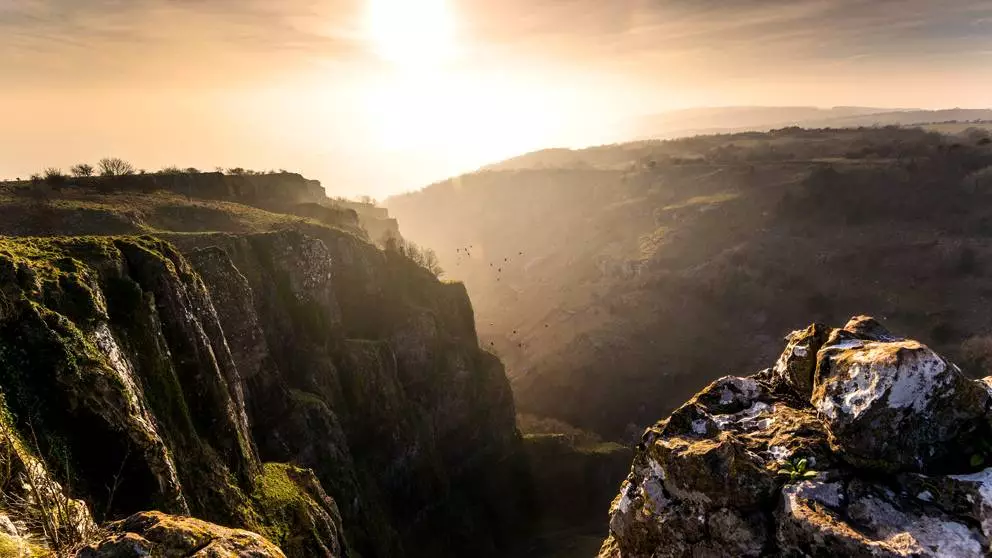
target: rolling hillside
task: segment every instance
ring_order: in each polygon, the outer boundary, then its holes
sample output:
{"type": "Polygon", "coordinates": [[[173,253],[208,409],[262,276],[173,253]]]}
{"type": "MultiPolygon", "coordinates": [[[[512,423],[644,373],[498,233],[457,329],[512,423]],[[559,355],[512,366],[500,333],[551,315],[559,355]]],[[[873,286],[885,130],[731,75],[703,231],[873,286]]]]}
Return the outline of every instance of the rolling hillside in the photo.
{"type": "Polygon", "coordinates": [[[977,370],[992,343],[992,317],[986,310],[992,294],[987,274],[992,272],[992,220],[986,209],[992,201],[992,142],[984,130],[970,130],[952,138],[921,129],[892,128],[783,130],[604,146],[581,151],[553,150],[532,154],[391,199],[388,207],[402,224],[405,237],[436,249],[449,278],[464,280],[474,304],[480,337],[505,359],[520,411],[559,419],[613,438],[634,433],[713,379],[734,371],[755,369],[775,358],[783,335],[812,318],[830,322],[844,321],[853,313],[872,313],[977,370]]]}

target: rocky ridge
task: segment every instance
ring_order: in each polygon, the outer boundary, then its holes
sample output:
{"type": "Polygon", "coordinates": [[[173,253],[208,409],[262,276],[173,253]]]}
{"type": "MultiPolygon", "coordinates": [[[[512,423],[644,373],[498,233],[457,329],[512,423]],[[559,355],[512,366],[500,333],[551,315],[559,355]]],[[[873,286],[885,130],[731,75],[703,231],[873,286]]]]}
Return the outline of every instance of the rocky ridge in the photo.
{"type": "Polygon", "coordinates": [[[499,360],[479,349],[471,306],[462,285],[444,284],[402,256],[380,251],[361,238],[333,228],[303,224],[298,229],[256,234],[198,234],[0,239],[0,385],[4,406],[0,461],[11,474],[3,477],[4,509],[28,522],[14,531],[27,541],[40,531],[66,533],[63,540],[90,539],[98,523],[113,520],[105,539],[80,552],[82,556],[228,555],[243,544],[258,556],[276,555],[265,540],[230,531],[234,527],[259,533],[289,556],[406,556],[493,555],[527,522],[518,500],[524,466],[509,387],[499,360]],[[40,530],[41,509],[70,509],[57,523],[40,530]],[[35,504],[15,508],[10,501],[35,504]],[[157,509],[162,515],[139,515],[157,509]]]}
{"type": "Polygon", "coordinates": [[[853,556],[857,557],[992,556],[992,397],[989,386],[992,379],[970,380],[955,365],[919,342],[895,336],[873,318],[858,316],[837,330],[816,324],[788,335],[786,348],[774,366],[749,377],[724,377],[712,383],[665,419],[646,430],[636,451],[630,474],[610,508],[610,534],[600,550],[600,557],[737,556],[853,556]]]}

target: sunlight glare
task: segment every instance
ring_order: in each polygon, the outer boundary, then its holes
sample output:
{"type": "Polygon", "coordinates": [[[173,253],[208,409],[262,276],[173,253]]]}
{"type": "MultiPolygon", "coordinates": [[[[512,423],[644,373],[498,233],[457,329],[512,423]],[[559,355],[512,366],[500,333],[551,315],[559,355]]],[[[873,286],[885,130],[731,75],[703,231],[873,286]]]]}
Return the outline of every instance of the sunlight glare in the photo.
{"type": "Polygon", "coordinates": [[[559,142],[555,133],[558,117],[553,103],[546,101],[525,88],[511,86],[505,78],[486,80],[434,74],[430,80],[423,75],[397,74],[373,84],[364,96],[365,114],[380,147],[388,151],[431,150],[445,154],[450,163],[462,167],[487,163],[559,142]]]}
{"type": "Polygon", "coordinates": [[[366,33],[373,49],[379,57],[402,67],[439,66],[453,59],[455,51],[455,27],[454,18],[445,0],[367,0],[366,33]]]}

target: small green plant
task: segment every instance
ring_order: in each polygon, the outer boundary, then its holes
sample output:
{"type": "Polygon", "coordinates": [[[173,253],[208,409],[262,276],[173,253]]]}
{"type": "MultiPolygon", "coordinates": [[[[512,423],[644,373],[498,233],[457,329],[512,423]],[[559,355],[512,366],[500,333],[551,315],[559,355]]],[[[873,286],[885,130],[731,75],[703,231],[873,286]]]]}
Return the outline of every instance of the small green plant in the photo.
{"type": "Polygon", "coordinates": [[[975,468],[980,467],[986,464],[992,456],[992,441],[981,439],[975,444],[974,451],[969,460],[970,465],[975,468]]]}
{"type": "Polygon", "coordinates": [[[794,459],[783,463],[782,467],[778,470],[777,474],[781,476],[788,477],[788,482],[792,483],[801,480],[805,480],[815,478],[819,473],[808,468],[808,461],[805,457],[800,459],[794,459]]]}

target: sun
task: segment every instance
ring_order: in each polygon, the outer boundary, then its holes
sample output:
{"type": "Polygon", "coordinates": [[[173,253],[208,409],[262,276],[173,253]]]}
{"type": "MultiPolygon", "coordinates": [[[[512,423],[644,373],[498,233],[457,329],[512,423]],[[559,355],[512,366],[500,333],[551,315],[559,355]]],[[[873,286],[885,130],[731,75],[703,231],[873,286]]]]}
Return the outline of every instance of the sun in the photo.
{"type": "Polygon", "coordinates": [[[380,58],[404,68],[429,67],[440,66],[454,57],[454,40],[455,28],[454,19],[446,0],[367,0],[366,33],[372,48],[380,58]]]}

